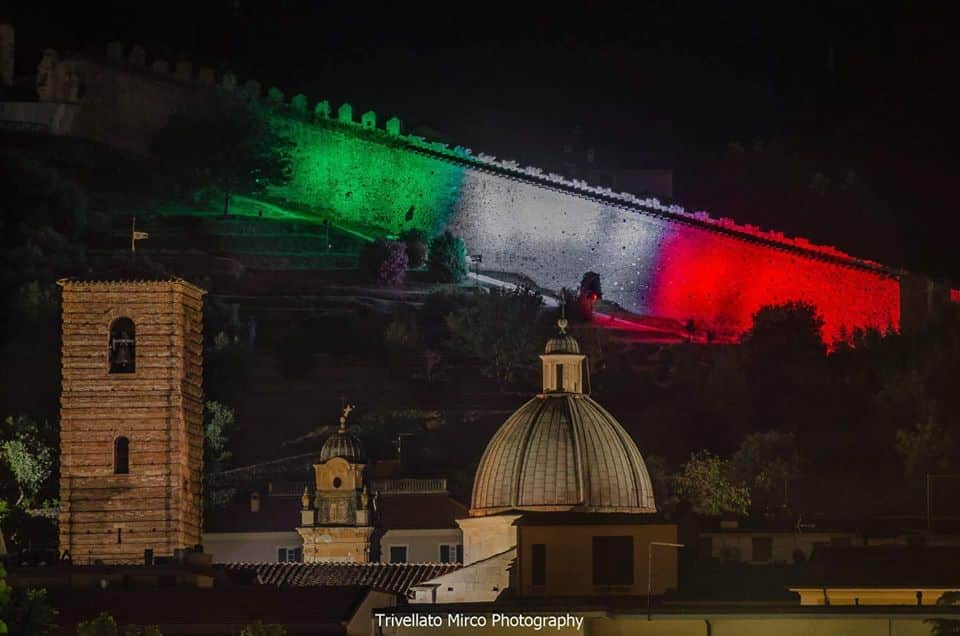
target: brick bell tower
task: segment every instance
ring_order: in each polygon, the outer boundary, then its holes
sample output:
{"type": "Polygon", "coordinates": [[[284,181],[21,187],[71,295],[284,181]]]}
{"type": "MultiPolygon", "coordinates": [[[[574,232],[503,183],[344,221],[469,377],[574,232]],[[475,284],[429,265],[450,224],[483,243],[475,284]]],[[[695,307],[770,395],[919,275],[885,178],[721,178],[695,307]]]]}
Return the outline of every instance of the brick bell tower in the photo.
{"type": "Polygon", "coordinates": [[[175,549],[191,547],[202,542],[202,416],[202,290],[180,279],[152,281],[128,280],[106,281],[62,280],[62,312],[61,469],[59,543],[61,554],[68,551],[75,564],[142,562],[146,549],[158,556],[171,555],[175,549]]]}

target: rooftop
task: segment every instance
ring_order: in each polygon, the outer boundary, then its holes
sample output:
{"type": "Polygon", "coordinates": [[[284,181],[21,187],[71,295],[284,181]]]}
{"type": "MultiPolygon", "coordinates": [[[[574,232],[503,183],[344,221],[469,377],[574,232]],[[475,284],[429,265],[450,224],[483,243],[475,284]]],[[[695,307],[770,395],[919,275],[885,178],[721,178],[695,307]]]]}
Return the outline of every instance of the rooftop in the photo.
{"type": "Polygon", "coordinates": [[[460,564],[426,563],[422,564],[406,563],[341,563],[232,563],[222,565],[228,572],[241,578],[250,576],[250,583],[288,588],[360,585],[383,591],[406,595],[409,588],[422,582],[448,573],[460,568],[460,564]]]}

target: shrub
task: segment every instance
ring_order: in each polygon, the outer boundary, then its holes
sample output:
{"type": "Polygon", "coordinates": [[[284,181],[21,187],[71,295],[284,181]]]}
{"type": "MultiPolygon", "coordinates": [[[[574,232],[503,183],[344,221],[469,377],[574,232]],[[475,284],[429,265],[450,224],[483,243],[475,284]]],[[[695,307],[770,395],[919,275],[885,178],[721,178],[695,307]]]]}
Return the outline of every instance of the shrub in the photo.
{"type": "Polygon", "coordinates": [[[401,240],[405,242],[408,265],[410,269],[420,268],[426,262],[427,250],[427,237],[423,231],[416,229],[406,230],[401,236],[401,240]]]}
{"type": "Polygon", "coordinates": [[[467,277],[468,272],[466,247],[462,238],[456,237],[451,232],[447,231],[435,237],[430,243],[428,259],[428,270],[441,282],[459,283],[467,277]]]}
{"type": "Polygon", "coordinates": [[[390,241],[381,238],[366,246],[361,254],[359,264],[361,270],[367,279],[382,285],[399,285],[403,283],[408,265],[407,249],[405,243],[396,241],[390,241]]]}

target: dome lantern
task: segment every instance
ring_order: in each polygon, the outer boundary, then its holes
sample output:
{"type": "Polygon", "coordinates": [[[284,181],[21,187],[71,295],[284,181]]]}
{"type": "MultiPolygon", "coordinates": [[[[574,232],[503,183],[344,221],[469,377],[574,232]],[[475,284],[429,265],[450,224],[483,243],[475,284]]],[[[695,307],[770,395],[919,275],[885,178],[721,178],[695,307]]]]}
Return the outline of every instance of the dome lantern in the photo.
{"type": "Polygon", "coordinates": [[[576,339],[566,333],[567,321],[562,317],[557,321],[558,333],[547,341],[544,352],[540,357],[542,362],[542,390],[544,394],[551,393],[565,393],[582,394],[586,393],[584,385],[584,363],[586,356],[581,353],[579,345],[576,339]]]}

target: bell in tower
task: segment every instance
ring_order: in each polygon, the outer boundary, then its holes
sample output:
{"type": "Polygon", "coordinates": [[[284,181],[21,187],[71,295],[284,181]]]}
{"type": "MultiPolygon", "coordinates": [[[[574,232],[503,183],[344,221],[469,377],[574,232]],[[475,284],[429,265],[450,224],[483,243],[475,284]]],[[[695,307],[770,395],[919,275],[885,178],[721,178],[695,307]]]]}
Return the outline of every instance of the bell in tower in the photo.
{"type": "Polygon", "coordinates": [[[126,317],[122,317],[115,320],[111,326],[109,350],[110,373],[135,373],[135,326],[132,320],[126,317]]]}

